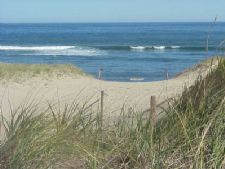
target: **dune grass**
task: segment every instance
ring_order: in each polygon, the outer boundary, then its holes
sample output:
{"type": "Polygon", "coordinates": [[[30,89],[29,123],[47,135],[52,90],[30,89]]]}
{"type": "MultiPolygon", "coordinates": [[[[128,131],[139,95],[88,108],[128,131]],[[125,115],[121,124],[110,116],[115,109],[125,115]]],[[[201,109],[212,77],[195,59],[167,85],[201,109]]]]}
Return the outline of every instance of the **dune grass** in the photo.
{"type": "Polygon", "coordinates": [[[108,169],[112,168],[119,169],[162,169],[166,168],[201,169],[206,169],[225,168],[225,60],[219,59],[219,63],[217,69],[212,69],[206,77],[199,77],[193,86],[185,89],[182,95],[171,102],[169,108],[165,110],[166,116],[160,120],[153,126],[151,122],[151,118],[139,112],[135,112],[131,109],[127,112],[125,109],[121,110],[121,117],[116,121],[114,125],[109,125],[105,120],[104,127],[100,126],[99,117],[99,112],[93,112],[90,106],[86,105],[80,107],[76,102],[70,105],[66,105],[60,110],[50,104],[43,112],[36,113],[38,105],[31,105],[24,108],[19,108],[11,113],[13,118],[9,121],[2,117],[1,122],[2,126],[6,129],[6,138],[2,143],[0,147],[0,169],[37,168],[61,168],[65,169],[73,168],[108,169]],[[124,116],[125,112],[129,113],[130,117],[124,116]]]}
{"type": "Polygon", "coordinates": [[[40,76],[41,75],[43,77],[58,77],[66,75],[85,75],[85,73],[83,71],[76,67],[70,64],[20,64],[4,63],[0,63],[0,78],[3,79],[10,80],[28,79],[32,77],[40,76]]]}

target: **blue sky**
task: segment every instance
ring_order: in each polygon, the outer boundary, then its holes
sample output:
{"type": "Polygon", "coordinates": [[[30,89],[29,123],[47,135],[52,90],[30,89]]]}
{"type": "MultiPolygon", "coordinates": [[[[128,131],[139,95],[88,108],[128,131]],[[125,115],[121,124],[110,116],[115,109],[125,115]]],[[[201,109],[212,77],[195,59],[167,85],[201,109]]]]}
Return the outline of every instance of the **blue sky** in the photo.
{"type": "Polygon", "coordinates": [[[0,22],[157,22],[168,21],[166,22],[175,21],[212,21],[215,16],[218,15],[219,21],[225,21],[225,0],[0,0],[0,22]]]}

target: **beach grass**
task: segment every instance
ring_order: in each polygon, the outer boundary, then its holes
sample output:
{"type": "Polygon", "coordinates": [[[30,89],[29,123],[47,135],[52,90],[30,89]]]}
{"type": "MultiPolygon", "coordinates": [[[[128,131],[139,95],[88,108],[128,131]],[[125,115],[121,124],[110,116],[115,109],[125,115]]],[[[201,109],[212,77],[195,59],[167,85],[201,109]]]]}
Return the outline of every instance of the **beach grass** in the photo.
{"type": "Polygon", "coordinates": [[[59,77],[67,75],[71,75],[73,76],[82,75],[82,76],[86,75],[82,70],[70,64],[20,64],[4,63],[0,63],[0,78],[2,79],[9,80],[13,80],[17,81],[23,79],[23,80],[38,76],[43,77],[59,77]]]}
{"type": "Polygon", "coordinates": [[[2,126],[5,130],[6,139],[0,143],[0,169],[37,168],[63,168],[68,169],[72,168],[109,169],[164,169],[173,168],[190,169],[206,169],[225,168],[225,61],[218,58],[218,65],[216,69],[211,69],[206,77],[199,77],[196,81],[194,85],[189,88],[185,88],[181,96],[169,102],[169,106],[165,111],[166,116],[153,125],[151,117],[140,112],[136,112],[131,109],[127,110],[121,109],[121,115],[113,125],[104,120],[103,127],[101,124],[98,110],[94,111],[88,104],[81,106],[75,103],[63,106],[60,110],[51,105],[41,111],[37,109],[38,105],[30,105],[26,107],[21,107],[11,112],[11,120],[1,118],[1,122],[2,126]],[[129,117],[125,116],[129,112],[129,117]]]}

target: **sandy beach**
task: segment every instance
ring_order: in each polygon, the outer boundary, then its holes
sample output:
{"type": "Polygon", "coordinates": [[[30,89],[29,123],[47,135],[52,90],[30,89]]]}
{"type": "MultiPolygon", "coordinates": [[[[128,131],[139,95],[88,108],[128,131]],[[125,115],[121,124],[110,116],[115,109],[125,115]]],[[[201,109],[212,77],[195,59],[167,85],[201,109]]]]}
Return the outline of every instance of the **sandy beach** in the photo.
{"type": "Polygon", "coordinates": [[[64,75],[60,77],[43,78],[42,76],[39,76],[27,79],[21,82],[16,82],[12,80],[6,81],[1,80],[0,87],[0,94],[1,108],[2,112],[5,117],[10,117],[10,111],[15,110],[18,106],[27,105],[31,103],[36,104],[40,107],[44,107],[50,104],[56,104],[62,106],[72,103],[72,102],[79,103],[80,106],[95,103],[95,108],[99,107],[99,100],[101,91],[104,91],[104,114],[105,118],[118,117],[123,107],[128,108],[132,107],[136,111],[144,111],[150,107],[150,96],[156,96],[157,104],[159,104],[169,98],[176,97],[181,93],[185,86],[189,86],[192,85],[198,76],[206,73],[209,67],[205,66],[195,66],[197,67],[185,71],[176,77],[167,80],[151,82],[114,82],[99,80],[89,76],[79,76],[81,75],[74,76],[64,75]]]}

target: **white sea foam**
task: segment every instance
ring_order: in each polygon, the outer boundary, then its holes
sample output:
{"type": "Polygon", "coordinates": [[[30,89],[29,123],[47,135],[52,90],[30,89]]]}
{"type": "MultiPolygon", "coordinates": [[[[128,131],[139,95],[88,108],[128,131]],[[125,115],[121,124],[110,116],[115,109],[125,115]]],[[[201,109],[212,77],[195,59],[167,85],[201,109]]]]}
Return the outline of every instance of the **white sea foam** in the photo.
{"type": "Polygon", "coordinates": [[[153,49],[157,50],[172,49],[177,49],[182,47],[180,46],[130,46],[131,49],[136,50],[142,50],[140,51],[145,50],[153,49]]]}
{"type": "Polygon", "coordinates": [[[163,46],[153,46],[154,49],[161,50],[163,50],[167,47],[163,46]]]}
{"type": "Polygon", "coordinates": [[[130,48],[134,50],[143,50],[147,47],[141,46],[131,46],[130,48]]]}
{"type": "Polygon", "coordinates": [[[19,51],[17,50],[26,51],[36,51],[51,50],[64,50],[74,48],[74,46],[0,46],[0,50],[15,50],[19,51]]]}
{"type": "Polygon", "coordinates": [[[172,49],[176,49],[180,48],[180,46],[171,46],[172,49]]]}
{"type": "Polygon", "coordinates": [[[75,46],[0,46],[0,50],[15,51],[23,51],[27,53],[20,53],[20,55],[52,55],[56,56],[60,55],[75,56],[79,55],[82,56],[93,56],[105,54],[105,52],[94,48],[83,47],[75,46]]]}
{"type": "Polygon", "coordinates": [[[144,79],[145,78],[137,77],[133,77],[129,79],[131,80],[129,81],[143,81],[144,79]]]}
{"type": "Polygon", "coordinates": [[[28,54],[31,55],[47,55],[52,56],[50,55],[57,56],[61,55],[66,56],[96,56],[104,54],[105,52],[100,51],[93,49],[68,49],[70,50],[54,51],[47,51],[43,52],[43,51],[41,52],[37,52],[33,54],[28,54]]]}

